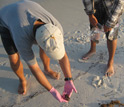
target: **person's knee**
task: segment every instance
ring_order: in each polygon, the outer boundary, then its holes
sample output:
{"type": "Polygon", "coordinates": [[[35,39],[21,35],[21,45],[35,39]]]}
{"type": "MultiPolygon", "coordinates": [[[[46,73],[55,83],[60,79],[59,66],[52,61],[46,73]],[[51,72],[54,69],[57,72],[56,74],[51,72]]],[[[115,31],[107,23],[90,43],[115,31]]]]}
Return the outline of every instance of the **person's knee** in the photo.
{"type": "Polygon", "coordinates": [[[9,55],[9,58],[11,66],[14,66],[12,67],[17,66],[18,66],[20,59],[18,54],[12,54],[14,55],[9,55]]]}

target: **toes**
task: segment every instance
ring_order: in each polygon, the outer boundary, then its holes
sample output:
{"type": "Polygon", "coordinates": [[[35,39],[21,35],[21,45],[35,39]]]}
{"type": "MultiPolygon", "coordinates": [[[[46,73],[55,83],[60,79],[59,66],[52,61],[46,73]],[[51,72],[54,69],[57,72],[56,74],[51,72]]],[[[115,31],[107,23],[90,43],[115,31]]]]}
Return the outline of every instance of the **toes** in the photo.
{"type": "Polygon", "coordinates": [[[60,76],[60,73],[54,72],[55,73],[51,74],[51,77],[55,79],[59,80],[60,76]]]}
{"type": "Polygon", "coordinates": [[[58,72],[56,77],[58,81],[60,77],[60,73],[59,74],[58,72]]]}
{"type": "Polygon", "coordinates": [[[111,72],[106,72],[105,76],[108,77],[110,77],[115,74],[114,73],[113,71],[111,72]]]}
{"type": "Polygon", "coordinates": [[[23,91],[22,94],[25,95],[27,91],[25,87],[23,87],[23,91]]]}
{"type": "Polygon", "coordinates": [[[21,94],[23,93],[23,90],[21,84],[20,84],[18,88],[18,93],[21,94]]]}
{"type": "Polygon", "coordinates": [[[92,57],[95,53],[96,52],[90,52],[92,53],[88,53],[82,57],[82,60],[87,60],[92,57]]]}
{"type": "Polygon", "coordinates": [[[109,77],[110,77],[115,74],[113,73],[115,72],[110,72],[112,73],[109,73],[109,77]]]}
{"type": "Polygon", "coordinates": [[[22,82],[22,84],[21,82],[18,88],[18,93],[24,95],[25,95],[27,91],[26,86],[27,88],[27,83],[26,82],[22,82]]]}
{"type": "Polygon", "coordinates": [[[22,94],[25,95],[26,95],[26,89],[25,92],[24,90],[22,94]]]}
{"type": "Polygon", "coordinates": [[[90,58],[88,57],[83,57],[82,60],[88,60],[90,58]]]}
{"type": "Polygon", "coordinates": [[[49,72],[45,71],[44,73],[54,79],[55,79],[59,80],[60,76],[60,73],[54,72],[55,71],[49,72]]]}

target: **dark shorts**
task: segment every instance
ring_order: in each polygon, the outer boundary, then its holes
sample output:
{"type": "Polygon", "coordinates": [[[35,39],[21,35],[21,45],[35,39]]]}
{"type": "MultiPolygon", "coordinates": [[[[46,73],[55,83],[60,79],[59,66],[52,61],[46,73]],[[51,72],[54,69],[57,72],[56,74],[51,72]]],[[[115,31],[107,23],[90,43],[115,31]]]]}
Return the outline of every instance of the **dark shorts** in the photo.
{"type": "Polygon", "coordinates": [[[8,55],[11,55],[18,52],[13,40],[9,31],[9,30],[4,27],[1,27],[0,25],[0,34],[2,42],[6,52],[7,52],[8,55]]]}
{"type": "MultiPolygon", "coordinates": [[[[103,5],[101,1],[100,2],[96,2],[95,4],[95,8],[96,10],[95,14],[94,14],[98,21],[101,25],[105,25],[106,21],[107,23],[108,17],[108,16],[103,5]]],[[[113,40],[117,39],[119,27],[117,28],[116,29],[115,31],[114,29],[114,36],[113,40]]],[[[107,32],[106,35],[107,40],[108,40],[108,36],[110,32],[107,32]]],[[[90,25],[90,29],[91,28],[94,26],[90,25]]]]}

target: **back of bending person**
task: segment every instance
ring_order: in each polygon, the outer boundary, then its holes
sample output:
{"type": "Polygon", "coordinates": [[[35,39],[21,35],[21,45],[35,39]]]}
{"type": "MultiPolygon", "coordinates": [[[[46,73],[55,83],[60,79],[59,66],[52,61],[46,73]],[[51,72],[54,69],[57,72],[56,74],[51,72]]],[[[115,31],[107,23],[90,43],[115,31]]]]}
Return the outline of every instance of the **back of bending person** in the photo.
{"type": "Polygon", "coordinates": [[[21,0],[23,1],[16,2],[12,4],[6,6],[0,9],[0,32],[3,45],[8,55],[10,63],[12,69],[18,77],[20,82],[18,90],[18,93],[21,94],[25,95],[27,91],[27,82],[25,76],[24,78],[23,65],[20,59],[20,54],[24,61],[26,62],[32,73],[36,78],[40,84],[44,86],[58,101],[63,102],[68,102],[66,101],[64,96],[67,94],[70,98],[73,91],[77,92],[72,80],[71,70],[69,60],[64,47],[63,32],[63,30],[59,22],[48,12],[38,4],[32,1],[31,1],[21,0]],[[38,45],[39,49],[39,54],[41,59],[43,63],[45,72],[55,79],[59,79],[60,75],[56,72],[53,71],[50,67],[50,58],[52,58],[56,60],[59,60],[59,63],[65,77],[65,83],[64,90],[62,96],[60,94],[49,82],[44,74],[41,70],[36,60],[35,56],[33,52],[32,47],[33,43],[34,44],[38,45]]]}

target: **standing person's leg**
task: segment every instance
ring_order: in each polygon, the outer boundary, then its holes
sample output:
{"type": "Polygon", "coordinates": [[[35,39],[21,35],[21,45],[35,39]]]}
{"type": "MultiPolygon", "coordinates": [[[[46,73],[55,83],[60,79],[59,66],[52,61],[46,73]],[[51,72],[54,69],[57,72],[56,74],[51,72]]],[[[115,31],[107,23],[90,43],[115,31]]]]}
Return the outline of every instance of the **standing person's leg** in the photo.
{"type": "Polygon", "coordinates": [[[110,32],[108,32],[106,33],[107,41],[107,46],[109,54],[109,57],[107,67],[106,74],[104,75],[108,76],[112,76],[114,73],[114,66],[113,68],[114,61],[114,57],[117,45],[117,39],[119,27],[119,23],[117,23],[113,29],[114,29],[113,36],[113,40],[109,40],[108,37],[110,32]]]}
{"type": "Polygon", "coordinates": [[[4,33],[1,34],[1,39],[4,47],[8,55],[10,63],[10,65],[15,74],[17,75],[20,81],[18,90],[19,94],[24,94],[22,95],[26,94],[27,90],[26,86],[27,84],[25,77],[24,78],[23,66],[20,60],[20,58],[18,52],[12,39],[10,36],[10,33],[6,31],[7,33],[6,34],[4,33]],[[8,35],[8,39],[7,37],[8,35]]]}
{"type": "MultiPolygon", "coordinates": [[[[95,12],[94,16],[101,25],[103,24],[103,20],[101,7],[101,3],[97,2],[96,4],[95,2],[95,8],[96,12],[95,12]]],[[[96,53],[96,43],[91,40],[91,46],[89,51],[84,55],[82,57],[83,60],[87,60],[88,59],[96,53]]],[[[90,24],[90,31],[94,26],[90,24]]],[[[90,22],[90,19],[89,20],[90,22]]]]}
{"type": "Polygon", "coordinates": [[[55,79],[59,79],[60,77],[60,73],[58,73],[54,71],[50,68],[50,59],[40,47],[39,46],[40,52],[39,51],[40,57],[42,61],[44,66],[44,68],[45,72],[44,70],[45,74],[47,74],[53,78],[55,79]]]}
{"type": "Polygon", "coordinates": [[[114,41],[107,40],[107,44],[109,55],[109,57],[107,67],[106,76],[112,76],[114,73],[114,66],[113,68],[114,61],[114,57],[117,45],[117,39],[113,40],[114,41]]]}
{"type": "Polygon", "coordinates": [[[90,49],[86,54],[82,56],[82,59],[85,60],[89,59],[90,57],[96,53],[96,43],[92,41],[91,40],[91,45],[90,49]]]}

